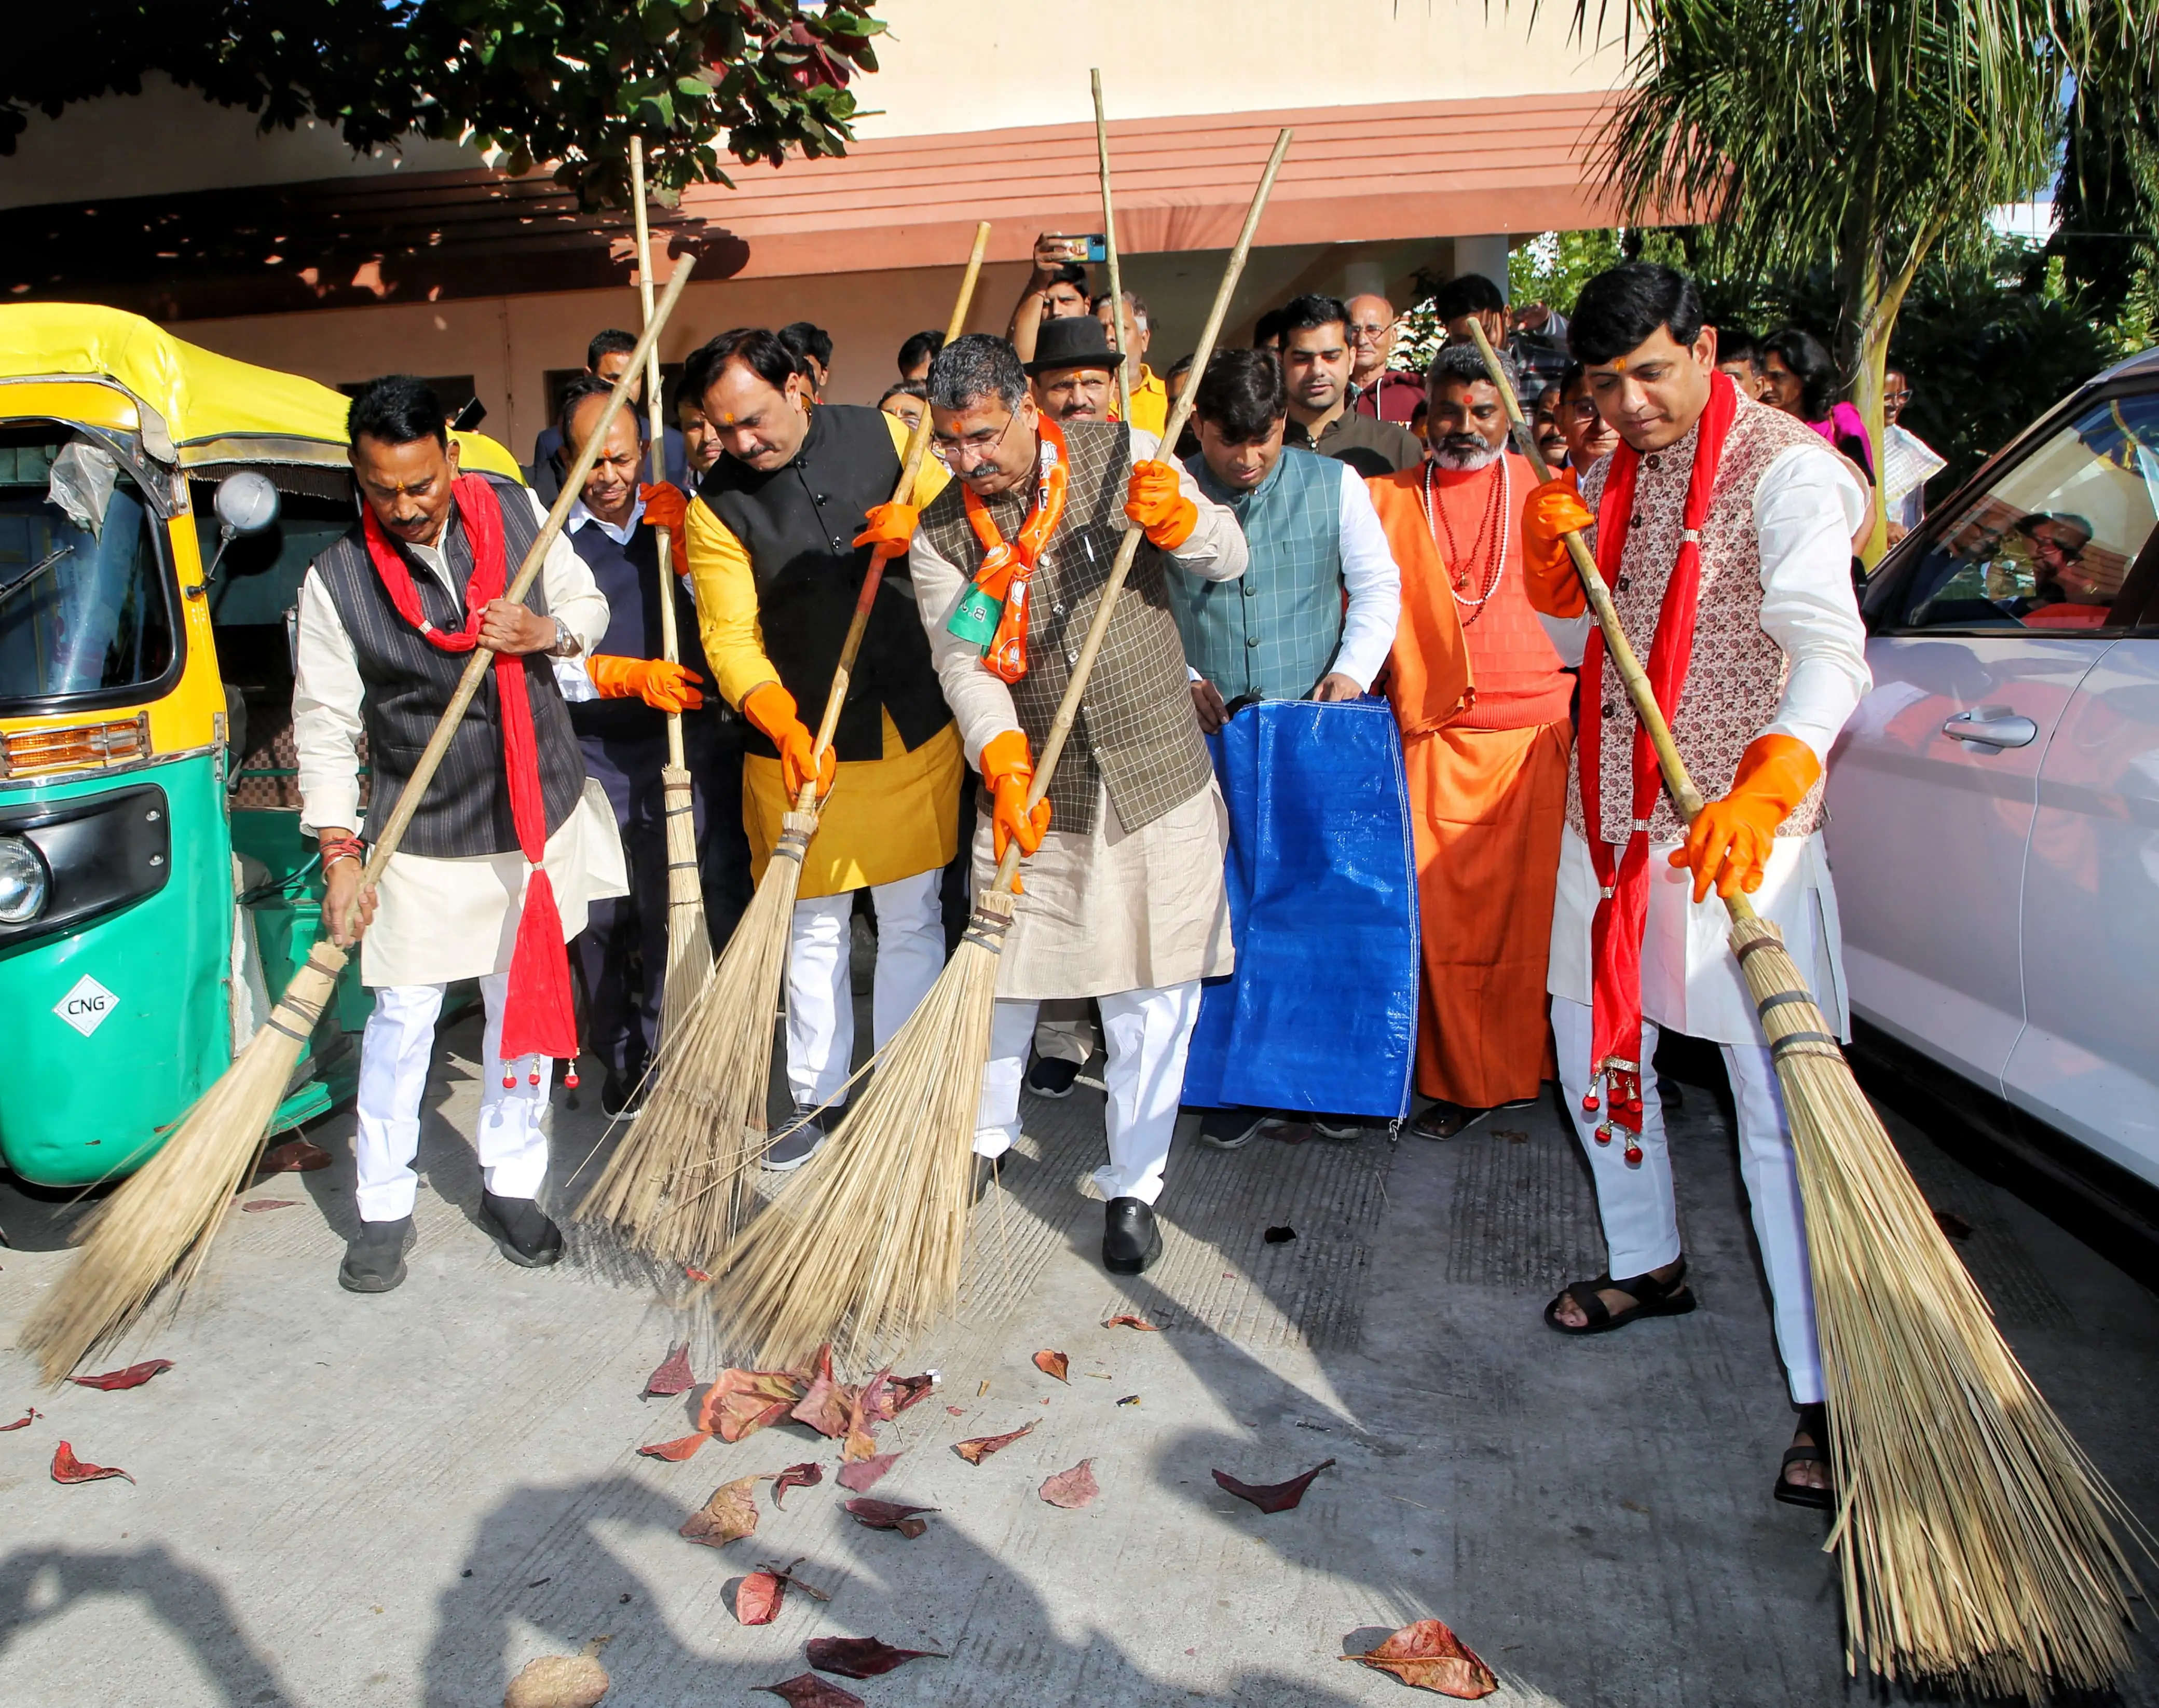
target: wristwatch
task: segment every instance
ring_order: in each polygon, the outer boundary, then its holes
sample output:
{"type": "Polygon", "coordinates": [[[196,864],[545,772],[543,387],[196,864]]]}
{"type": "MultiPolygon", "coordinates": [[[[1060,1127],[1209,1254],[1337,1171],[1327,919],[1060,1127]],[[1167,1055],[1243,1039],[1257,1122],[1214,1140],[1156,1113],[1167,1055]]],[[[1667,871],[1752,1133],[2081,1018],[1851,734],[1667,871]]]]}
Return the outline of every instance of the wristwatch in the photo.
{"type": "Polygon", "coordinates": [[[581,644],[558,615],[553,619],[556,634],[554,644],[549,650],[551,655],[563,658],[575,657],[581,650],[581,644]]]}

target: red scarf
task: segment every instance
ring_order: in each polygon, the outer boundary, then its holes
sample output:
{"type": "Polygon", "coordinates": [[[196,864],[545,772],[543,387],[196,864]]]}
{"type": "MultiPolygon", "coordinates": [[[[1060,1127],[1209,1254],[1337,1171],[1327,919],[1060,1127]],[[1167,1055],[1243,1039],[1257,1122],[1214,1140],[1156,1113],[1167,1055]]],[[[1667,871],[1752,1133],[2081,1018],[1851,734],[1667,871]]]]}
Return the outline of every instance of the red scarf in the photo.
{"type": "Polygon", "coordinates": [[[963,489],[966,513],[986,553],[973,584],[1002,603],[996,633],[985,654],[985,667],[1007,683],[1017,682],[1027,670],[1026,645],[1028,624],[1028,587],[1036,562],[1061,519],[1069,485],[1069,453],[1060,427],[1045,414],[1038,421],[1039,438],[1035,496],[1016,541],[1006,544],[987,506],[970,487],[963,489]]]}
{"type": "MultiPolygon", "coordinates": [[[[517,929],[499,1050],[505,1064],[525,1055],[541,1055],[575,1060],[577,1048],[566,951],[557,899],[542,862],[546,836],[544,801],[526,662],[520,655],[498,652],[493,667],[503,730],[505,767],[518,845],[531,869],[517,929]]],[[[406,563],[383,530],[371,507],[363,507],[365,537],[372,564],[397,612],[432,645],[446,653],[465,653],[474,650],[483,608],[505,593],[507,576],[505,532],[500,503],[489,482],[477,475],[461,475],[453,483],[453,495],[473,551],[474,564],[463,599],[468,613],[463,629],[448,633],[428,624],[406,563]]]]}
{"type": "MultiPolygon", "coordinates": [[[[1632,754],[1631,830],[1618,852],[1602,836],[1600,706],[1606,650],[1602,629],[1591,627],[1581,669],[1580,790],[1590,851],[1601,894],[1592,920],[1592,1063],[1585,1113],[1597,1113],[1601,1088],[1609,1110],[1596,1136],[1608,1144],[1615,1124],[1626,1134],[1625,1159],[1631,1167],[1641,1161],[1642,1064],[1637,1060],[1641,1035],[1641,952],[1649,892],[1649,824],[1663,781],[1647,731],[1635,720],[1632,754]]],[[[1679,550],[1662,601],[1645,670],[1654,698],[1668,724],[1675,724],[1691,656],[1700,583],[1700,541],[1723,448],[1738,406],[1736,388],[1728,375],[1713,375],[1711,395],[1700,422],[1679,550]]],[[[1597,566],[1607,585],[1617,584],[1634,499],[1640,453],[1623,441],[1613,454],[1597,514],[1597,566]]]]}

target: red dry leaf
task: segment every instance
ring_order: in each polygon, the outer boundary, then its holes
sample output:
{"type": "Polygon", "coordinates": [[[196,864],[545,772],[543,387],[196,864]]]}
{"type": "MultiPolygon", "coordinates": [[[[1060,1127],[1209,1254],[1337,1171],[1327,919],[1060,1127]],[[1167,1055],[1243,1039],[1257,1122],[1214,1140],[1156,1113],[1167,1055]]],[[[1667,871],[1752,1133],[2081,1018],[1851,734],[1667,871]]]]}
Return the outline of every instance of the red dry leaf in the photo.
{"type": "Polygon", "coordinates": [[[848,1426],[843,1447],[842,1459],[850,1462],[867,1460],[875,1455],[874,1426],[881,1418],[880,1410],[888,1390],[888,1372],[880,1371],[857,1392],[850,1396],[848,1426]]]}
{"type": "Polygon", "coordinates": [[[711,1437],[710,1431],[700,1431],[691,1435],[660,1443],[641,1446],[636,1451],[639,1455],[676,1462],[691,1458],[711,1437]]]}
{"type": "Polygon", "coordinates": [[[903,1505],[872,1498],[859,1498],[845,1502],[845,1509],[867,1528],[897,1530],[909,1540],[920,1536],[927,1529],[925,1521],[914,1515],[940,1509],[903,1505]]]}
{"type": "Polygon", "coordinates": [[[34,1408],[30,1408],[22,1418],[13,1422],[0,1426],[0,1432],[10,1432],[24,1428],[41,1416],[34,1408]]]}
{"type": "Polygon", "coordinates": [[[790,1415],[795,1421],[803,1422],[828,1438],[839,1438],[847,1434],[852,1420],[854,1391],[834,1379],[830,1343],[820,1347],[806,1390],[790,1415]]]}
{"type": "Polygon", "coordinates": [[[955,1444],[955,1452],[971,1464],[979,1464],[982,1460],[1030,1432],[1036,1426],[1031,1422],[1021,1428],[1003,1434],[975,1438],[955,1444]]]}
{"type": "Polygon", "coordinates": [[[794,1708],[867,1708],[862,1699],[818,1677],[815,1673],[806,1673],[770,1686],[753,1687],[757,1691],[779,1695],[794,1708]]]}
{"type": "Polygon", "coordinates": [[[298,1201],[271,1199],[267,1198],[246,1201],[241,1207],[243,1213],[260,1213],[292,1207],[298,1201]]]}
{"type": "Polygon", "coordinates": [[[686,1392],[696,1384],[689,1360],[689,1346],[686,1343],[671,1348],[668,1356],[649,1376],[641,1397],[670,1397],[686,1392]]]}
{"type": "Polygon", "coordinates": [[[1091,1459],[1085,1460],[1069,1471],[1049,1477],[1040,1487],[1039,1496],[1046,1503],[1064,1509],[1079,1509],[1089,1504],[1099,1493],[1099,1487],[1091,1471],[1091,1459]]]}
{"type": "Polygon", "coordinates": [[[800,1378],[791,1372],[768,1372],[724,1369],[702,1396],[696,1420],[697,1427],[716,1432],[724,1442],[733,1443],[784,1419],[803,1391],[800,1378]]]}
{"type": "Polygon", "coordinates": [[[1159,1328],[1142,1317],[1129,1313],[1121,1313],[1111,1317],[1105,1321],[1103,1327],[1122,1326],[1147,1333],[1161,1333],[1159,1328]]]}
{"type": "Polygon", "coordinates": [[[1061,1382],[1069,1382],[1069,1359],[1064,1353],[1048,1349],[1037,1351],[1032,1360],[1037,1368],[1061,1382]]]}
{"type": "Polygon", "coordinates": [[[173,1367],[172,1359],[157,1359],[96,1376],[69,1378],[75,1385],[108,1391],[129,1390],[142,1385],[165,1370],[173,1367]]]}
{"type": "Polygon", "coordinates": [[[1336,1463],[1332,1457],[1297,1477],[1279,1483],[1269,1485],[1249,1485],[1217,1469],[1211,1473],[1217,1483],[1226,1491],[1250,1503],[1264,1513],[1276,1513],[1297,1508],[1310,1483],[1323,1471],[1336,1463]]]}
{"type": "Polygon", "coordinates": [[[712,1278],[708,1273],[693,1265],[686,1265],[684,1271],[686,1277],[696,1283],[708,1283],[712,1278]]]}
{"type": "Polygon", "coordinates": [[[782,1496],[788,1488],[818,1486],[824,1478],[821,1466],[815,1462],[805,1462],[785,1468],[777,1475],[773,1496],[776,1510],[783,1510],[782,1496]]]}
{"type": "Polygon", "coordinates": [[[720,1547],[754,1532],[759,1519],[753,1495],[758,1478],[753,1476],[738,1479],[719,1487],[702,1509],[691,1515],[680,1528],[681,1535],[705,1545],[720,1547]]]}
{"type": "Polygon", "coordinates": [[[955,1405],[948,1405],[946,1409],[949,1415],[956,1417],[965,1416],[966,1413],[963,1408],[955,1405]]]}
{"type": "Polygon", "coordinates": [[[1372,1651],[1344,1657],[1390,1673],[1411,1685],[1459,1699],[1477,1700],[1491,1694],[1499,1687],[1494,1672],[1438,1619],[1425,1619],[1401,1628],[1372,1651]]]}
{"type": "Polygon", "coordinates": [[[929,1396],[936,1385],[936,1376],[926,1373],[914,1377],[889,1379],[881,1396],[878,1411],[880,1421],[891,1421],[898,1414],[929,1396]]]}
{"type": "Polygon", "coordinates": [[[69,1442],[63,1441],[57,1447],[51,1463],[50,1474],[54,1483],[75,1483],[123,1477],[132,1483],[136,1479],[123,1469],[92,1465],[76,1460],[69,1442]]]}
{"type": "Polygon", "coordinates": [[[901,1453],[896,1452],[880,1454],[862,1461],[847,1464],[837,1473],[836,1480],[840,1486],[857,1493],[865,1493],[887,1473],[901,1453]]]}
{"type": "Polygon", "coordinates": [[[807,1659],[814,1668],[856,1680],[883,1675],[916,1658],[950,1658],[941,1652],[911,1650],[892,1647],[874,1638],[840,1638],[821,1637],[810,1639],[806,1645],[807,1659]]]}
{"type": "Polygon", "coordinates": [[[783,1603],[786,1580],[769,1571],[758,1571],[746,1576],[737,1588],[733,1610],[739,1623],[745,1625],[763,1625],[771,1623],[783,1603]]]}
{"type": "Polygon", "coordinates": [[[329,1167],[334,1158],[329,1152],[303,1138],[294,1138],[268,1148],[259,1160],[256,1171],[256,1179],[283,1172],[310,1172],[329,1167]]]}

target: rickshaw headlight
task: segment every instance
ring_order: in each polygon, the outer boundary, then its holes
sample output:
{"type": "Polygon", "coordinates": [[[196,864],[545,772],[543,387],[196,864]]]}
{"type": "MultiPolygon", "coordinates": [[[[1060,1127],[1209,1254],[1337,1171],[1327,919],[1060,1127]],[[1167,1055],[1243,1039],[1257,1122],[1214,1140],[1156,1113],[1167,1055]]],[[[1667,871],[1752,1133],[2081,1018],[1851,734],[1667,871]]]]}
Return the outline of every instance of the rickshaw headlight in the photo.
{"type": "Polygon", "coordinates": [[[18,836],[0,836],[0,924],[14,926],[29,923],[44,910],[50,895],[49,873],[39,851],[27,841],[18,836]]]}

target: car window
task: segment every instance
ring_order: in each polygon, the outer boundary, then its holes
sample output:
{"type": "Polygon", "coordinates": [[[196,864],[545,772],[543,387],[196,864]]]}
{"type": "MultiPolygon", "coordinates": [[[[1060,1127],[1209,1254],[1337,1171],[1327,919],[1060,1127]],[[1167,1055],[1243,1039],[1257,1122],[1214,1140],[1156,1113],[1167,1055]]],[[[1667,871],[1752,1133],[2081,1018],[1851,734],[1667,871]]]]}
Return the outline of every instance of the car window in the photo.
{"type": "Polygon", "coordinates": [[[2123,586],[2151,535],[2159,505],[2159,392],[2105,399],[2090,406],[1996,478],[1987,490],[1964,504],[1889,596],[1888,622],[1898,629],[1956,628],[2069,633],[2119,626],[2137,614],[2116,605],[2144,601],[2141,588],[2125,603],[2123,586]]]}

